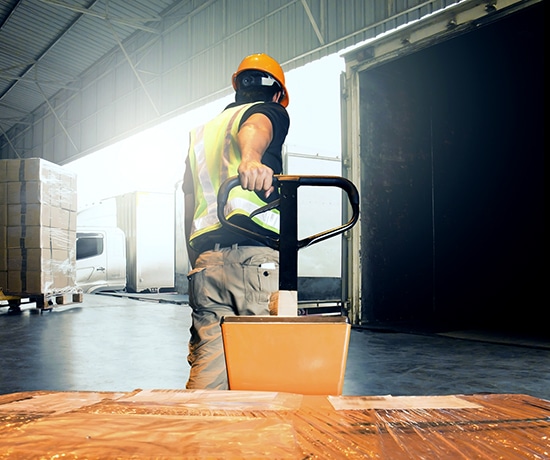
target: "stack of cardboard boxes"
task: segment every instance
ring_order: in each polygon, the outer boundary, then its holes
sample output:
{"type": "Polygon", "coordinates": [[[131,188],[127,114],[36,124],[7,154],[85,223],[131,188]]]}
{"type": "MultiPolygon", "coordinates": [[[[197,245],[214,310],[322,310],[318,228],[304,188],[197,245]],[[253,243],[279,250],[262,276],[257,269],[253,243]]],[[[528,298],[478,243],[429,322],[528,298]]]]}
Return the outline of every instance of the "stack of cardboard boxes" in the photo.
{"type": "Polygon", "coordinates": [[[0,287],[6,294],[30,296],[39,295],[48,297],[76,291],[76,222],[77,210],[76,175],[55,164],[39,158],[0,160],[0,287]]]}

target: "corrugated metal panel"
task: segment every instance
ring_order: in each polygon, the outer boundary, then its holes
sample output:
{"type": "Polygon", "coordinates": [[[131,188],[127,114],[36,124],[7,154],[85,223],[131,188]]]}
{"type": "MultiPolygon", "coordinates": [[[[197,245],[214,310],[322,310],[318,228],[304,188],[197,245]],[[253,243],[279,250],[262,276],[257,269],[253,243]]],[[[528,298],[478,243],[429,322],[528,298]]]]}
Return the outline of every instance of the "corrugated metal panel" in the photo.
{"type": "Polygon", "coordinates": [[[246,54],[265,51],[280,61],[286,71],[343,49],[450,4],[455,1],[369,0],[184,0],[22,0],[18,2],[3,2],[0,11],[0,104],[0,157],[39,156],[62,163],[91,152],[122,138],[231,91],[230,80],[231,74],[246,54]]]}

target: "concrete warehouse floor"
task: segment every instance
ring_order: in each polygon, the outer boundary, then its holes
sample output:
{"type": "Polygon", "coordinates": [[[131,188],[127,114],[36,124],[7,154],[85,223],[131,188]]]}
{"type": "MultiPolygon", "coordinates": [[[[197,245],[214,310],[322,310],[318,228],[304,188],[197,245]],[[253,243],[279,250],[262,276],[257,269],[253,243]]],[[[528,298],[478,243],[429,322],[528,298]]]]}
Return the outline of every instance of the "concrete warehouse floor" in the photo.
{"type": "MultiPolygon", "coordinates": [[[[58,306],[39,315],[24,307],[21,314],[7,314],[7,307],[0,307],[0,394],[37,390],[72,391],[130,391],[136,389],[181,389],[185,387],[189,370],[186,360],[190,321],[190,309],[183,296],[163,295],[117,297],[102,295],[85,295],[82,303],[58,306]]],[[[519,393],[550,400],[550,342],[471,331],[455,331],[444,334],[396,332],[352,328],[343,395],[432,395],[490,393],[519,393]]]]}

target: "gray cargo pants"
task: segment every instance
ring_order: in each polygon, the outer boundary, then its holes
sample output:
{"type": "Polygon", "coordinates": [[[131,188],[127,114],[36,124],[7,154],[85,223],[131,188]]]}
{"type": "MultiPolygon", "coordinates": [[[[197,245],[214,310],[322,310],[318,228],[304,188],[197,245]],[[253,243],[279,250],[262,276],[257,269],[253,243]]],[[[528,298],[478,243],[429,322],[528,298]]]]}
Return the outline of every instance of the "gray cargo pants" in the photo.
{"type": "Polygon", "coordinates": [[[186,389],[214,389],[223,390],[228,389],[227,374],[221,334],[220,321],[223,316],[248,315],[269,315],[269,301],[271,293],[278,290],[279,254],[277,250],[261,246],[235,246],[202,253],[197,260],[194,268],[189,274],[189,302],[192,309],[192,322],[190,334],[188,361],[191,367],[186,389]]]}

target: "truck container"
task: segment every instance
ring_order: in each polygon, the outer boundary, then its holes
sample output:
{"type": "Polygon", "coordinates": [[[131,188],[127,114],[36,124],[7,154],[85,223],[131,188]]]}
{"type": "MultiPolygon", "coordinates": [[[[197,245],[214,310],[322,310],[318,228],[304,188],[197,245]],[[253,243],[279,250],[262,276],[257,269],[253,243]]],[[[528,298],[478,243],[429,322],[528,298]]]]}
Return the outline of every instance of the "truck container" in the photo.
{"type": "Polygon", "coordinates": [[[345,52],[346,70],[342,79],[343,109],[343,174],[361,187],[361,224],[354,228],[346,248],[347,294],[354,323],[366,325],[393,325],[413,322],[423,327],[481,327],[533,331],[547,328],[540,320],[540,299],[544,299],[544,202],[544,7],[541,1],[506,1],[490,2],[462,2],[345,52]]]}
{"type": "MultiPolygon", "coordinates": [[[[155,292],[173,290],[175,286],[174,249],[174,195],[167,193],[135,191],[106,199],[79,212],[77,224],[79,233],[84,233],[92,228],[106,232],[116,226],[125,234],[126,282],[126,290],[130,292],[155,292]]],[[[87,262],[80,258],[77,263],[80,271],[87,262]]],[[[106,280],[104,290],[113,290],[113,286],[106,280]]],[[[106,266],[106,275],[112,267],[106,266]]],[[[117,265],[114,269],[119,273],[119,269],[117,265]]],[[[95,289],[100,289],[98,282],[95,289]]],[[[121,254],[118,248],[116,254],[121,254]]]]}
{"type": "Polygon", "coordinates": [[[133,192],[117,196],[117,219],[118,225],[124,232],[126,236],[127,276],[127,289],[133,292],[141,292],[145,291],[156,292],[164,289],[174,290],[174,200],[173,195],[166,193],[140,192],[133,192]]]}

